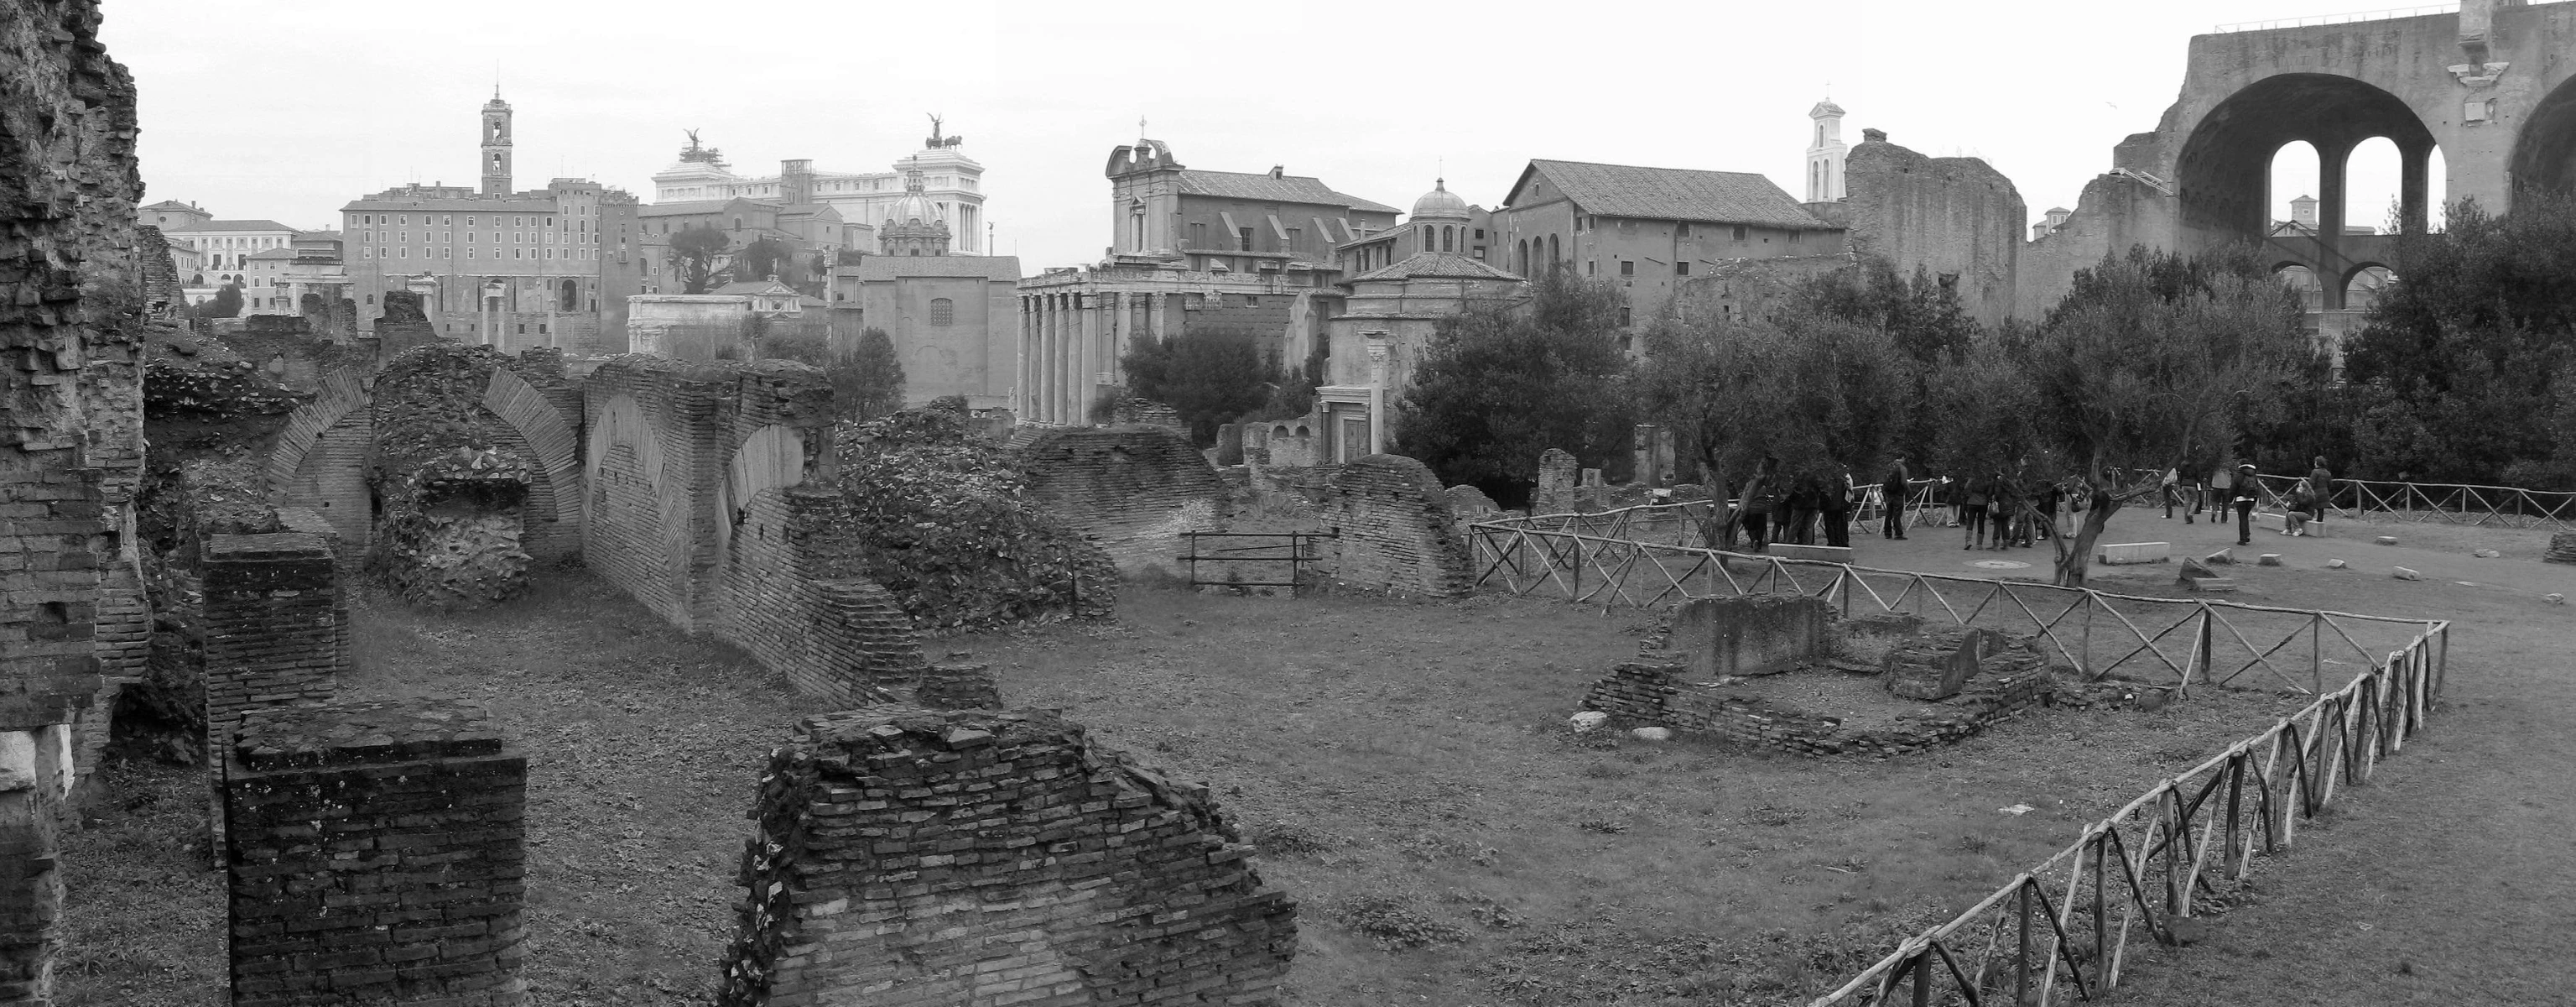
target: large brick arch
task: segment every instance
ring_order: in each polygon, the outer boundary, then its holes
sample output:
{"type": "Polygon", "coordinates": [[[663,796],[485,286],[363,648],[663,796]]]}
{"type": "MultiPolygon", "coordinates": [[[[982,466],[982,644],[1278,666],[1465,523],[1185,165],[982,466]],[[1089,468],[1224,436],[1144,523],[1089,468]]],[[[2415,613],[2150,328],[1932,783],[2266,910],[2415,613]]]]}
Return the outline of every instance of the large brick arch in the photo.
{"type": "Polygon", "coordinates": [[[322,395],[295,410],[271,451],[265,473],[270,499],[280,506],[310,508],[324,518],[338,534],[343,544],[340,557],[353,568],[372,540],[372,505],[364,464],[374,436],[370,389],[353,373],[342,369],[324,377],[322,395]]]}
{"type": "Polygon", "coordinates": [[[720,551],[730,552],[733,529],[740,523],[742,512],[763,490],[794,486],[804,481],[805,435],[800,429],[774,424],[753,431],[732,453],[723,482],[718,487],[718,514],[717,535],[720,551]]]}
{"type": "Polygon", "coordinates": [[[353,410],[363,412],[370,402],[370,393],[355,374],[346,370],[335,370],[322,379],[322,395],[293,411],[270,454],[266,474],[269,490],[274,496],[286,487],[315,445],[325,433],[341,423],[353,410]]]}
{"type": "Polygon", "coordinates": [[[583,510],[582,471],[577,459],[579,436],[544,395],[508,367],[495,367],[480,403],[519,435],[521,446],[537,466],[526,517],[526,545],[531,555],[540,559],[559,558],[580,551],[583,510]]]}
{"type": "Polygon", "coordinates": [[[583,484],[583,558],[588,565],[685,630],[689,628],[684,579],[687,555],[687,496],[666,477],[666,450],[643,407],[634,397],[618,393],[600,405],[590,425],[583,484]]]}

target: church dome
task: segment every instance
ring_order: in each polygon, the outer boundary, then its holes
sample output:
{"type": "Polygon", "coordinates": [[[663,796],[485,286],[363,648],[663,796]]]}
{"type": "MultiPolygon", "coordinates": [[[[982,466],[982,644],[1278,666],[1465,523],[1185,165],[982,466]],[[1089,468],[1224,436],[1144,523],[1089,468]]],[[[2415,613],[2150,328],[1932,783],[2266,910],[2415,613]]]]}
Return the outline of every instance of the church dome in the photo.
{"type": "Polygon", "coordinates": [[[1466,219],[1470,217],[1469,205],[1464,199],[1445,189],[1445,179],[1437,179],[1435,183],[1435,189],[1420,196],[1412,206],[1411,218],[1417,220],[1428,217],[1433,218],[1466,219]]]}
{"type": "Polygon", "coordinates": [[[890,212],[890,223],[900,226],[927,225],[937,223],[939,219],[934,206],[922,193],[916,190],[908,193],[895,202],[890,212]]]}

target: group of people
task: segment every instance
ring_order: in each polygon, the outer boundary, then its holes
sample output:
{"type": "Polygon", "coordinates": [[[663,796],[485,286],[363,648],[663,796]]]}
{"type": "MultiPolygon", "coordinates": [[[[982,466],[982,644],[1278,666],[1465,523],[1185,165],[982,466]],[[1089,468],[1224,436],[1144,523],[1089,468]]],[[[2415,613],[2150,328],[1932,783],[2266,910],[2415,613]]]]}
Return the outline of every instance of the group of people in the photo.
{"type": "Polygon", "coordinates": [[[1741,525],[1754,552],[1763,551],[1771,542],[1814,545],[1821,524],[1825,546],[1848,547],[1850,512],[1858,494],[1847,469],[1823,475],[1808,473],[1782,481],[1767,465],[1761,485],[1741,503],[1741,525]]]}
{"type": "MultiPolygon", "coordinates": [[[[2187,480],[2178,468],[2167,469],[2161,487],[2166,519],[2171,519],[2178,507],[2185,507],[2184,520],[2191,524],[2206,510],[2215,510],[2212,521],[2224,521],[2227,509],[2235,510],[2239,545],[2251,545],[2251,516],[2260,498],[2260,486],[2255,466],[2249,463],[2230,468],[2221,464],[2203,478],[2187,480]]],[[[2285,519],[2280,534],[2300,537],[2309,534],[2308,525],[2323,523],[2331,492],[2332,475],[2323,456],[2316,456],[2310,474],[2298,480],[2285,496],[2285,519]]]]}

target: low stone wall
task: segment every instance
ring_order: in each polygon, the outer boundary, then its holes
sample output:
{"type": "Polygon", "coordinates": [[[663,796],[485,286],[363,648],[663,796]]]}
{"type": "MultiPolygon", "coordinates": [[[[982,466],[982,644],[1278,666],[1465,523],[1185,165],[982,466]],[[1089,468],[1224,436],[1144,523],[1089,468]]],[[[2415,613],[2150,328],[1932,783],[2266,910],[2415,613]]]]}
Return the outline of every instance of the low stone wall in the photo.
{"type": "Polygon", "coordinates": [[[1095,537],[1122,571],[1180,573],[1184,532],[1223,530],[1232,497],[1212,466],[1183,433],[1163,426],[1130,425],[1106,428],[1064,428],[1048,430],[1017,447],[1015,461],[1025,475],[1030,492],[1055,517],[1095,537]]]}
{"type": "Polygon", "coordinates": [[[1423,463],[1401,455],[1372,455],[1333,470],[1319,511],[1321,520],[1340,535],[1335,578],[1359,586],[1434,597],[1453,597],[1470,593],[1473,584],[1472,561],[1448,495],[1423,463]]]}
{"type": "Polygon", "coordinates": [[[405,701],[341,704],[258,714],[245,722],[225,755],[226,814],[231,823],[222,851],[230,887],[231,1003],[239,1007],[301,1007],[357,1003],[513,1007],[527,1002],[518,972],[523,947],[525,757],[485,725],[480,709],[451,702],[405,701]]]}
{"type": "Polygon", "coordinates": [[[2552,535],[2550,543],[2543,557],[2546,562],[2569,564],[2576,564],[2576,532],[2557,532],[2552,535]]]}
{"type": "Polygon", "coordinates": [[[774,753],[755,800],[760,834],[747,845],[741,880],[750,893],[722,969],[721,1007],[862,1003],[880,1007],[1023,1004],[1035,1007],[1209,1004],[1272,1005],[1296,947],[1293,901],[1262,884],[1244,845],[1200,787],[1181,787],[1090,742],[1081,728],[1048,713],[929,709],[889,704],[803,720],[794,741],[774,753]]]}
{"type": "Polygon", "coordinates": [[[1581,707],[1641,723],[1691,731],[1808,756],[1901,754],[1955,743],[2044,699],[2051,691],[2052,679],[2045,665],[1977,676],[1950,700],[1926,705],[1926,713],[1905,716],[1904,726],[1886,730],[1844,731],[1839,719],[1754,697],[1732,695],[1725,689],[1695,686],[1683,665],[1629,663],[1617,666],[1612,675],[1596,682],[1586,693],[1581,707]]]}

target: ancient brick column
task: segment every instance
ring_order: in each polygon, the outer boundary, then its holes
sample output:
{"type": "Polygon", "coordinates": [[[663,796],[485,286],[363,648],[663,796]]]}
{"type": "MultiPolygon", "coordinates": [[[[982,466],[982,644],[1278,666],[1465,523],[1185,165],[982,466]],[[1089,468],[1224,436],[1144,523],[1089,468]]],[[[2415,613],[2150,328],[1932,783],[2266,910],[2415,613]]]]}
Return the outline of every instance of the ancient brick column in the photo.
{"type": "Polygon", "coordinates": [[[226,766],[232,736],[245,714],[255,710],[317,704],[333,697],[336,674],[349,666],[348,614],[336,579],[331,540],[318,534],[288,532],[256,535],[214,535],[208,540],[201,560],[205,641],[208,765],[216,769],[212,826],[219,850],[224,826],[221,768],[226,766]]]}
{"type": "Polygon", "coordinates": [[[486,725],[479,707],[444,701],[376,701],[259,712],[241,724],[227,753],[225,800],[230,824],[223,853],[230,883],[231,1003],[237,1007],[436,1004],[446,1007],[501,1007],[526,1003],[518,971],[523,949],[525,757],[486,725]]]}
{"type": "Polygon", "coordinates": [[[1090,743],[1081,728],[1051,714],[884,705],[803,720],[795,741],[774,753],[754,807],[761,834],[748,845],[742,880],[752,893],[725,961],[719,1004],[737,1007],[863,1003],[876,1007],[1018,1004],[1028,1007],[1191,1004],[1272,1005],[1296,946],[1293,902],[1262,884],[1248,853],[1201,788],[1180,786],[1090,743]]]}
{"type": "Polygon", "coordinates": [[[75,722],[103,684],[95,675],[47,680],[29,690],[0,694],[0,1005],[46,1005],[51,1003],[51,963],[59,945],[58,921],[64,890],[57,864],[57,828],[62,804],[75,782],[73,759],[75,722]]]}

